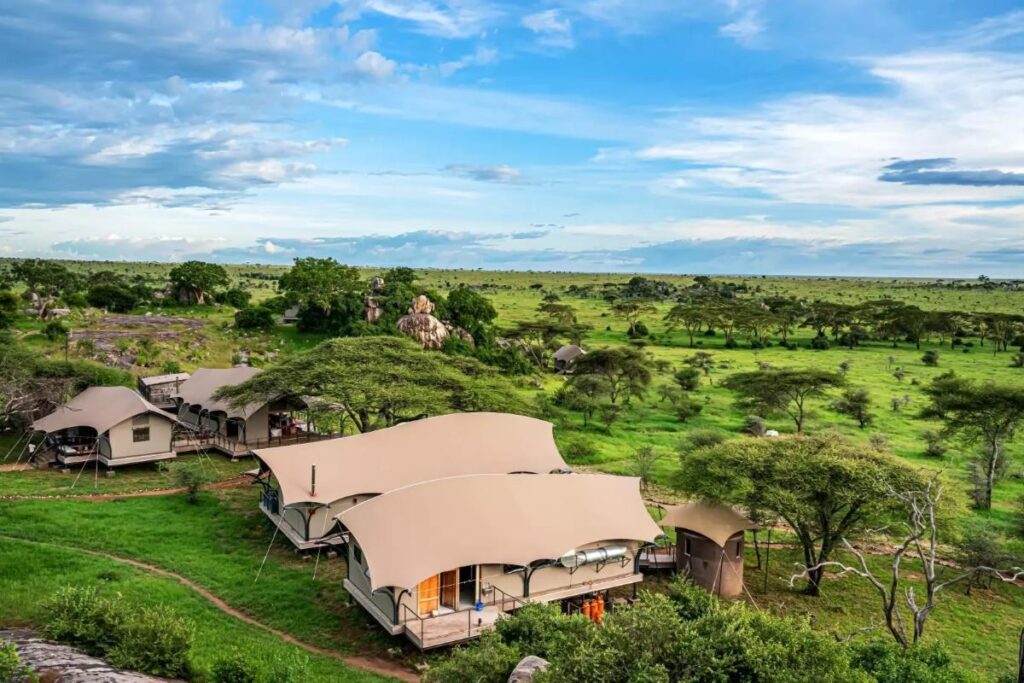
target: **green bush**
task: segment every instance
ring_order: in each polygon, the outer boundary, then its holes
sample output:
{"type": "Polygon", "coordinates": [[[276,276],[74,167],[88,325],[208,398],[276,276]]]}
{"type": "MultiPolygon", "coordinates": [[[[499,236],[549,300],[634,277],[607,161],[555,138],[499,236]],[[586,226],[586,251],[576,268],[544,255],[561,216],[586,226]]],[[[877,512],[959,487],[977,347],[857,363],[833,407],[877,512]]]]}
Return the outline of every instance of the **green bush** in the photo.
{"type": "Polygon", "coordinates": [[[308,658],[303,655],[280,655],[277,650],[273,655],[262,652],[254,653],[244,653],[237,650],[230,655],[215,662],[208,678],[209,683],[293,683],[307,680],[306,671],[308,658]]]}
{"type": "Polygon", "coordinates": [[[424,676],[425,683],[465,683],[469,681],[476,683],[506,683],[510,673],[522,658],[516,649],[504,643],[494,631],[484,632],[477,643],[454,649],[449,657],[432,666],[424,676]]]}
{"type": "Polygon", "coordinates": [[[268,329],[273,327],[276,322],[276,314],[268,308],[261,306],[256,306],[238,311],[235,317],[235,324],[240,329],[268,329]]]}
{"type": "Polygon", "coordinates": [[[691,449],[697,449],[707,447],[716,446],[725,441],[725,435],[718,431],[710,429],[697,429],[688,433],[686,437],[686,444],[691,449]]]}
{"type": "Polygon", "coordinates": [[[189,656],[194,635],[193,624],[166,607],[135,609],[121,624],[116,634],[117,641],[106,654],[107,662],[116,667],[164,677],[189,679],[192,671],[189,656]]]}
{"type": "Polygon", "coordinates": [[[165,677],[190,678],[192,673],[189,657],[193,638],[193,625],[166,608],[140,608],[124,603],[120,597],[113,599],[100,596],[94,587],[67,586],[58,590],[44,605],[44,612],[50,616],[43,631],[51,639],[71,645],[93,656],[103,657],[113,666],[165,677]]]}
{"type": "Polygon", "coordinates": [[[184,489],[188,501],[193,504],[197,502],[199,492],[202,486],[212,481],[213,477],[199,457],[193,459],[174,462],[165,466],[172,476],[177,486],[184,489]]]}
{"type": "Polygon", "coordinates": [[[585,438],[574,438],[566,443],[563,450],[567,459],[575,461],[588,460],[594,457],[597,453],[597,449],[594,442],[585,438]]]}
{"type": "Polygon", "coordinates": [[[19,656],[13,643],[0,642],[0,682],[7,683],[35,683],[38,679],[32,670],[21,664],[19,656]]]}
{"type": "Polygon", "coordinates": [[[116,644],[118,634],[124,620],[124,614],[113,601],[99,596],[95,588],[68,586],[60,589],[47,601],[43,611],[50,616],[44,628],[45,633],[50,639],[73,645],[92,656],[102,656],[116,644]]]}
{"type": "Polygon", "coordinates": [[[852,664],[857,668],[868,673],[879,683],[967,683],[973,679],[953,665],[947,653],[936,644],[919,644],[908,650],[904,650],[891,641],[875,639],[865,642],[855,643],[851,646],[852,654],[852,664]]]}

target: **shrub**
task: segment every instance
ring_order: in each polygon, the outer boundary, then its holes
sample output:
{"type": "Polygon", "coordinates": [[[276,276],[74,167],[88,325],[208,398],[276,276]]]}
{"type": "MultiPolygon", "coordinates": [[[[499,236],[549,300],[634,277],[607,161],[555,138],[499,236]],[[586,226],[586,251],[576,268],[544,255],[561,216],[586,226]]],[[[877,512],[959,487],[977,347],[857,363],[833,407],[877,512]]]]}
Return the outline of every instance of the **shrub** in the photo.
{"type": "Polygon", "coordinates": [[[116,282],[110,283],[103,282],[93,285],[86,294],[86,301],[92,306],[98,308],[104,308],[114,312],[125,313],[129,311],[137,305],[138,299],[135,293],[127,287],[116,282]]]}
{"type": "Polygon", "coordinates": [[[7,683],[32,683],[39,680],[34,673],[29,667],[22,665],[16,649],[13,643],[0,642],[0,681],[7,683]]]}
{"type": "Polygon", "coordinates": [[[193,504],[198,501],[198,494],[202,486],[211,481],[212,477],[200,458],[172,462],[166,466],[178,487],[185,489],[186,496],[189,502],[193,504]]]}
{"type": "Polygon", "coordinates": [[[871,434],[869,437],[869,446],[876,451],[884,451],[888,450],[889,446],[888,438],[885,434],[876,432],[871,434]]]}
{"type": "Polygon", "coordinates": [[[765,419],[759,416],[753,415],[749,415],[744,418],[744,421],[740,431],[755,436],[760,437],[764,436],[767,430],[767,423],[765,419]]]}
{"type": "Polygon", "coordinates": [[[547,659],[557,656],[560,650],[569,643],[576,642],[592,624],[588,619],[580,614],[565,617],[562,613],[560,606],[555,603],[543,604],[534,603],[526,605],[516,612],[516,619],[499,619],[496,623],[496,631],[503,642],[511,646],[524,655],[531,654],[547,659]]]}
{"type": "Polygon", "coordinates": [[[192,670],[189,657],[194,635],[193,624],[166,607],[148,607],[132,611],[130,616],[124,620],[117,632],[117,641],[107,654],[107,659],[111,665],[121,668],[171,678],[190,678],[192,670]]]}
{"type": "Polygon", "coordinates": [[[690,448],[694,449],[715,446],[721,443],[725,440],[725,435],[718,431],[710,429],[697,429],[687,433],[686,440],[690,448]]]}
{"type": "Polygon", "coordinates": [[[954,667],[947,653],[936,644],[919,644],[912,648],[904,650],[890,641],[875,639],[866,642],[854,643],[851,647],[852,653],[851,662],[855,667],[869,673],[877,683],[964,683],[973,680],[966,673],[954,667]]]}
{"type": "Polygon", "coordinates": [[[939,353],[934,350],[927,350],[923,355],[921,360],[924,365],[931,367],[937,367],[939,364],[939,353]]]}
{"type": "Polygon", "coordinates": [[[692,418],[697,416],[703,409],[703,403],[686,395],[682,395],[674,404],[674,408],[677,419],[681,422],[685,422],[692,418]]]}
{"type": "Polygon", "coordinates": [[[240,329],[268,329],[274,327],[276,320],[276,314],[268,308],[261,306],[256,306],[238,311],[235,316],[235,324],[240,329]]]}
{"type": "Polygon", "coordinates": [[[694,620],[715,612],[718,608],[717,599],[705,589],[696,585],[693,581],[683,575],[677,574],[672,580],[668,589],[668,595],[675,606],[678,614],[683,620],[694,620]]]}
{"type": "Polygon", "coordinates": [[[940,433],[934,430],[927,430],[922,433],[922,437],[925,443],[925,455],[934,458],[939,459],[944,457],[948,450],[940,433]]]}
{"type": "Polygon", "coordinates": [[[582,438],[575,438],[565,444],[563,451],[566,457],[571,460],[588,460],[595,456],[598,451],[594,442],[588,439],[582,438]]]}
{"type": "Polygon", "coordinates": [[[646,325],[642,321],[638,321],[627,333],[630,338],[641,338],[649,336],[649,331],[646,325]]]}
{"type": "Polygon", "coordinates": [[[516,649],[502,642],[496,631],[483,632],[477,643],[470,645],[456,648],[450,656],[431,666],[424,676],[425,683],[464,683],[469,680],[478,683],[506,683],[509,675],[522,657],[516,649]]]}
{"type": "Polygon", "coordinates": [[[701,371],[696,367],[684,367],[673,373],[673,379],[682,391],[694,391],[698,389],[700,385],[701,371]]]}
{"type": "Polygon", "coordinates": [[[68,334],[68,329],[63,323],[58,320],[54,320],[48,323],[47,323],[43,330],[44,334],[49,341],[53,342],[67,338],[68,334]]]}
{"type": "Polygon", "coordinates": [[[828,350],[830,347],[830,343],[827,338],[823,335],[818,335],[811,340],[810,344],[810,348],[816,350],[828,350]]]}
{"type": "Polygon", "coordinates": [[[60,589],[45,603],[44,612],[50,616],[44,628],[45,634],[51,639],[73,645],[90,655],[101,656],[114,646],[124,618],[123,612],[110,600],[99,596],[95,588],[68,586],[60,589]]]}
{"type": "Polygon", "coordinates": [[[237,309],[243,309],[247,307],[251,298],[251,294],[244,290],[237,288],[226,290],[219,298],[220,302],[224,303],[237,309]]]}
{"type": "Polygon", "coordinates": [[[305,673],[307,666],[308,658],[303,655],[283,656],[276,651],[272,654],[256,653],[243,653],[237,650],[230,655],[215,662],[212,668],[208,679],[210,683],[290,683],[309,680],[305,673]]]}

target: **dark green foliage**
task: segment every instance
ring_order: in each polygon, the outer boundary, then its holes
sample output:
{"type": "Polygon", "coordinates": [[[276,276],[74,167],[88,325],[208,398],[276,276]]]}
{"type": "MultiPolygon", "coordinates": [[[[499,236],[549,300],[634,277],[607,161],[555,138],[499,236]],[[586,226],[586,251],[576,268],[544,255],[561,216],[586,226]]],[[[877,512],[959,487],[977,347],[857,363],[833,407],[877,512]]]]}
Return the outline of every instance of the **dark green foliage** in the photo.
{"type": "Polygon", "coordinates": [[[63,265],[54,261],[39,259],[29,259],[15,263],[11,270],[11,274],[15,280],[24,282],[28,290],[37,293],[42,296],[68,295],[81,289],[83,283],[81,277],[70,271],[63,265]]]}
{"type": "Polygon", "coordinates": [[[185,489],[186,496],[190,503],[195,504],[198,500],[198,494],[202,486],[213,480],[213,474],[200,457],[180,460],[165,465],[171,474],[176,486],[185,489]]]}
{"type": "Polygon", "coordinates": [[[193,260],[184,262],[171,270],[168,275],[171,286],[180,302],[191,304],[204,304],[208,302],[208,298],[216,288],[226,286],[229,282],[229,277],[223,266],[193,260]]]}
{"type": "Polygon", "coordinates": [[[0,289],[0,330],[11,326],[17,316],[19,308],[19,300],[16,294],[8,289],[0,289]]]}
{"type": "Polygon", "coordinates": [[[867,390],[862,388],[851,388],[844,391],[840,398],[833,402],[832,409],[839,413],[855,420],[861,429],[871,424],[874,418],[870,411],[871,399],[867,390]]]}
{"type": "Polygon", "coordinates": [[[740,431],[744,433],[759,437],[764,436],[767,430],[767,423],[764,418],[756,415],[746,415],[740,431]]]}
{"type": "Polygon", "coordinates": [[[189,657],[194,631],[192,624],[166,608],[140,608],[127,604],[119,597],[113,599],[99,596],[95,588],[68,586],[57,591],[47,602],[46,611],[49,617],[44,629],[49,638],[74,646],[91,655],[107,659],[112,666],[173,678],[189,678],[191,674],[189,657]]]}
{"type": "Polygon", "coordinates": [[[251,298],[251,293],[247,291],[237,288],[233,288],[226,291],[218,297],[219,301],[237,309],[243,309],[248,306],[251,298]]]}
{"type": "Polygon", "coordinates": [[[874,639],[866,642],[856,642],[851,645],[851,662],[853,666],[869,674],[879,683],[968,683],[974,679],[953,665],[947,653],[937,644],[919,644],[909,649],[904,649],[889,640],[874,639]]]}
{"type": "Polygon", "coordinates": [[[704,403],[685,394],[678,397],[673,404],[673,408],[676,418],[681,422],[686,422],[700,414],[704,408],[704,403]]]}
{"type": "Polygon", "coordinates": [[[423,677],[424,683],[466,683],[470,681],[474,683],[506,683],[509,674],[522,658],[521,654],[514,648],[504,643],[496,632],[490,631],[482,634],[478,642],[465,646],[457,647],[450,656],[431,666],[423,677]]]}
{"type": "Polygon", "coordinates": [[[921,359],[923,364],[930,367],[937,367],[939,364],[939,355],[938,351],[932,350],[928,350],[923,354],[921,359]]]}
{"type": "Polygon", "coordinates": [[[447,318],[451,323],[468,331],[479,344],[483,341],[487,334],[486,330],[498,315],[490,301],[475,291],[465,286],[461,286],[452,290],[447,297],[447,318]]]}
{"type": "Polygon", "coordinates": [[[245,308],[237,312],[235,319],[236,326],[240,329],[253,329],[264,330],[272,328],[276,322],[276,314],[270,309],[263,306],[253,306],[255,307],[245,308]]]}
{"type": "Polygon", "coordinates": [[[684,443],[680,445],[680,450],[689,450],[702,448],[716,446],[725,441],[725,435],[719,431],[708,429],[695,429],[687,434],[685,438],[684,443]]]}
{"type": "Polygon", "coordinates": [[[652,377],[649,358],[639,349],[628,347],[595,349],[577,359],[574,368],[575,376],[591,375],[602,377],[607,383],[609,399],[613,405],[621,398],[639,397],[643,395],[650,384],[652,377]]]}
{"type": "Polygon", "coordinates": [[[116,281],[114,282],[101,282],[93,284],[86,293],[86,299],[90,306],[106,309],[113,312],[124,313],[133,309],[139,302],[137,295],[133,290],[116,281]]]}
{"type": "Polygon", "coordinates": [[[577,437],[567,443],[562,450],[565,457],[573,461],[582,461],[591,459],[597,452],[596,446],[593,441],[582,437],[577,437]]]}
{"type": "Polygon", "coordinates": [[[569,647],[587,632],[591,626],[590,620],[579,614],[564,617],[557,603],[541,604],[535,603],[526,605],[517,611],[515,619],[500,619],[496,625],[496,632],[502,641],[523,653],[527,653],[547,659],[557,657],[564,647],[569,647]]]}
{"type": "Polygon", "coordinates": [[[243,652],[236,650],[230,655],[217,661],[213,666],[208,679],[209,683],[296,683],[307,680],[305,658],[286,658],[271,656],[257,652],[243,652]]]}
{"type": "Polygon", "coordinates": [[[54,320],[47,323],[43,330],[44,334],[50,342],[66,339],[68,335],[68,329],[60,320],[54,320]]]}
{"type": "Polygon", "coordinates": [[[684,576],[678,574],[672,579],[667,593],[675,607],[679,617],[684,620],[694,620],[711,614],[717,611],[719,607],[719,602],[713,595],[684,576]]]}
{"type": "Polygon", "coordinates": [[[742,407],[753,408],[764,414],[786,413],[793,419],[798,433],[802,432],[807,410],[807,400],[824,394],[827,389],[844,385],[845,380],[841,374],[815,368],[773,368],[751,372],[737,373],[728,378],[722,385],[737,392],[740,396],[739,402],[742,407]]]}
{"type": "Polygon", "coordinates": [[[694,391],[698,389],[700,385],[701,371],[698,367],[682,367],[673,374],[673,379],[682,391],[694,391]]]}

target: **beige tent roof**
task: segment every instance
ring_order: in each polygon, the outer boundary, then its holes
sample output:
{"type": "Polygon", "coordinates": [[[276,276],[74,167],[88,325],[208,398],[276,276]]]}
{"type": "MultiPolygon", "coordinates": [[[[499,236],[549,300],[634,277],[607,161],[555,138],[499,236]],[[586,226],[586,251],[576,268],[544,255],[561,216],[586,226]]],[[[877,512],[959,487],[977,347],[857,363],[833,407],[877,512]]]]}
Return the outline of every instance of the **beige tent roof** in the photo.
{"type": "Polygon", "coordinates": [[[91,427],[100,435],[123,421],[143,413],[157,414],[172,421],[178,421],[175,416],[158,408],[144,399],[134,391],[124,386],[96,386],[88,388],[50,414],[34,422],[32,426],[34,430],[50,433],[74,427],[91,427]]]}
{"type": "Polygon", "coordinates": [[[758,526],[731,507],[696,501],[674,506],[667,507],[665,515],[658,523],[663,527],[683,528],[700,534],[713,541],[720,547],[724,547],[729,538],[742,531],[755,528],[758,526]]]}
{"type": "Polygon", "coordinates": [[[151,386],[161,384],[187,380],[191,376],[187,373],[174,373],[170,374],[166,374],[140,378],[141,383],[146,386],[151,386]]]}
{"type": "Polygon", "coordinates": [[[524,566],[539,560],[555,560],[587,544],[602,542],[619,543],[626,541],[652,542],[662,533],[645,508],[636,478],[594,474],[496,475],[461,476],[419,483],[372,498],[338,515],[364,552],[373,589],[391,586],[411,589],[421,581],[443,571],[475,564],[510,564],[524,566]]]}
{"type": "Polygon", "coordinates": [[[514,414],[479,412],[443,415],[400,424],[389,428],[332,440],[255,450],[255,454],[271,469],[280,486],[284,505],[308,502],[328,504],[344,497],[363,494],[378,494],[415,483],[439,478],[471,474],[504,474],[514,472],[546,473],[560,469],[568,469],[554,442],[551,423],[514,414]],[[317,466],[315,498],[310,495],[311,468],[317,466]]]}
{"type": "Polygon", "coordinates": [[[211,412],[222,411],[230,417],[245,417],[262,407],[263,403],[251,404],[240,409],[234,408],[226,401],[216,401],[211,397],[219,388],[239,384],[251,378],[261,371],[257,368],[246,366],[238,366],[225,369],[199,368],[187,380],[182,383],[176,396],[191,405],[198,405],[211,412]]]}
{"type": "Polygon", "coordinates": [[[568,345],[564,345],[554,352],[553,357],[555,360],[564,361],[570,361],[586,353],[580,346],[573,344],[568,345]]]}

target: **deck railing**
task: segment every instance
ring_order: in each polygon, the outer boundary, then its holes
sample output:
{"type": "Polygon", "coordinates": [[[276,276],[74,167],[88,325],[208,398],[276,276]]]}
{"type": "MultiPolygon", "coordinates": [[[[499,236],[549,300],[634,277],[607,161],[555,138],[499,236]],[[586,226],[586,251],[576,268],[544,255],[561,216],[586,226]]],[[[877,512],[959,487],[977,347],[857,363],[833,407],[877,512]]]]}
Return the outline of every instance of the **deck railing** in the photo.
{"type": "Polygon", "coordinates": [[[320,441],[340,438],[345,435],[340,432],[304,432],[290,435],[272,436],[243,442],[216,432],[204,431],[190,431],[175,437],[174,444],[175,449],[197,446],[219,449],[235,455],[249,454],[252,450],[320,441]]]}
{"type": "MultiPolygon", "coordinates": [[[[421,649],[431,646],[425,640],[427,624],[435,619],[444,619],[449,622],[455,620],[455,616],[462,613],[466,614],[466,622],[465,631],[460,630],[446,633],[445,642],[436,644],[441,645],[451,642],[452,643],[471,638],[482,630],[483,626],[479,624],[474,625],[473,615],[479,613],[475,606],[464,608],[436,616],[422,616],[403,602],[402,607],[404,617],[402,621],[406,626],[407,631],[415,635],[421,649]]],[[[495,607],[502,613],[522,606],[526,603],[520,598],[511,595],[496,586],[490,586],[491,599],[482,605],[495,607]]]]}

